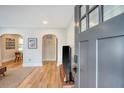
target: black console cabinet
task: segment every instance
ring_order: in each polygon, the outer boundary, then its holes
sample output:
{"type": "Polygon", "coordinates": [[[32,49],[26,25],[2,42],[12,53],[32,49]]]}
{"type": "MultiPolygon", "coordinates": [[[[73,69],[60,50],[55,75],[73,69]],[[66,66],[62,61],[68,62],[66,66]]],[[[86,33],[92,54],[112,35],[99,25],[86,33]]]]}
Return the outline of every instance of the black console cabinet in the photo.
{"type": "Polygon", "coordinates": [[[69,46],[63,46],[62,56],[62,60],[64,68],[66,75],[66,80],[67,82],[72,81],[73,81],[73,79],[71,69],[71,47],[69,46]]]}

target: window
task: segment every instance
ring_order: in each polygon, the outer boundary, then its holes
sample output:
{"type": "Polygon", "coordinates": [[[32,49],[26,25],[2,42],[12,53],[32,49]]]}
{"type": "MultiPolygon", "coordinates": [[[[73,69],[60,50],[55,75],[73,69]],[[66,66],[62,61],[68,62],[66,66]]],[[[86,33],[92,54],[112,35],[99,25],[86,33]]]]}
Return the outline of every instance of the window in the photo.
{"type": "Polygon", "coordinates": [[[91,9],[96,5],[89,5],[89,9],[91,9]]]}
{"type": "Polygon", "coordinates": [[[81,32],[85,31],[86,29],[86,17],[82,19],[81,22],[81,32]]]}
{"type": "Polygon", "coordinates": [[[96,9],[92,11],[89,15],[89,28],[90,28],[99,24],[99,11],[98,7],[96,8],[94,8],[96,9]]]}
{"type": "Polygon", "coordinates": [[[122,13],[124,13],[124,6],[122,5],[105,5],[104,8],[103,13],[104,11],[104,21],[105,21],[118,15],[122,13]]]}
{"type": "MultiPolygon", "coordinates": [[[[82,6],[80,7],[81,10],[80,11],[82,12],[80,14],[81,14],[81,23],[80,24],[82,24],[80,25],[81,26],[81,32],[82,32],[88,29],[88,28],[90,28],[99,24],[99,6],[98,5],[91,5],[89,6],[89,9],[86,9],[86,6],[82,6]]],[[[88,8],[88,7],[87,8],[88,8]]]]}
{"type": "Polygon", "coordinates": [[[21,51],[22,53],[23,49],[23,39],[21,38],[19,38],[19,51],[21,51]]]}
{"type": "Polygon", "coordinates": [[[91,28],[97,25],[98,25],[98,24],[110,19],[123,13],[124,13],[124,5],[103,5],[105,6],[101,5],[84,5],[80,6],[80,17],[81,15],[80,20],[81,32],[82,32],[88,29],[89,28],[91,28]]]}
{"type": "Polygon", "coordinates": [[[81,17],[85,15],[86,13],[86,6],[81,6],[81,17]]]}

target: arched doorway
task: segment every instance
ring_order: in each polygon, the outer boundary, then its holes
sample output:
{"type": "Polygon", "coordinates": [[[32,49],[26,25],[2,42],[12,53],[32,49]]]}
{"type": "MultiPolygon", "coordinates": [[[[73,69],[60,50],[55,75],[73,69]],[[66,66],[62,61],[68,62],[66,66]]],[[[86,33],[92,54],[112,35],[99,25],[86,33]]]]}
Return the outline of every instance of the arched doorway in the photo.
{"type": "Polygon", "coordinates": [[[51,34],[48,34],[44,36],[43,37],[42,41],[43,39],[42,43],[43,41],[42,46],[42,56],[43,64],[46,64],[48,62],[57,62],[57,57],[58,53],[57,55],[58,49],[57,51],[58,47],[58,40],[56,36],[51,34]]]}
{"type": "Polygon", "coordinates": [[[4,34],[0,36],[0,60],[2,64],[6,66],[7,64],[7,67],[13,67],[17,66],[22,65],[23,61],[23,37],[21,35],[17,34],[4,34]]]}

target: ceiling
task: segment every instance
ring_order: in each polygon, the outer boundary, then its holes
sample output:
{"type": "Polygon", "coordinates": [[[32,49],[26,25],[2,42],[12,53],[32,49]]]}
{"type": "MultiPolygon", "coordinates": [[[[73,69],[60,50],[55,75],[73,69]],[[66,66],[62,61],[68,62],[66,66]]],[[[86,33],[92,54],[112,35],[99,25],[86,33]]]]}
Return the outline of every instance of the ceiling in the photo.
{"type": "Polygon", "coordinates": [[[21,5],[23,6],[15,5],[17,6],[11,5],[0,5],[0,27],[30,27],[47,28],[66,28],[68,26],[72,19],[74,15],[73,13],[74,9],[74,6],[68,5],[39,5],[40,6],[33,5],[27,6],[29,5],[21,5]],[[43,24],[44,19],[45,20],[48,21],[48,24],[43,24]]]}

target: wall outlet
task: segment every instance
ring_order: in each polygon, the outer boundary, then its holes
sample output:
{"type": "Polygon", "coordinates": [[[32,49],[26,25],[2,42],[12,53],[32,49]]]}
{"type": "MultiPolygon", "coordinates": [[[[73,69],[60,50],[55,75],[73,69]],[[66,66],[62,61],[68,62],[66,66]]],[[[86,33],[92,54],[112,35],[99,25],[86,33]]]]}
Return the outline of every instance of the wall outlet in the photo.
{"type": "Polygon", "coordinates": [[[31,62],[31,58],[29,58],[28,61],[31,62]]]}

